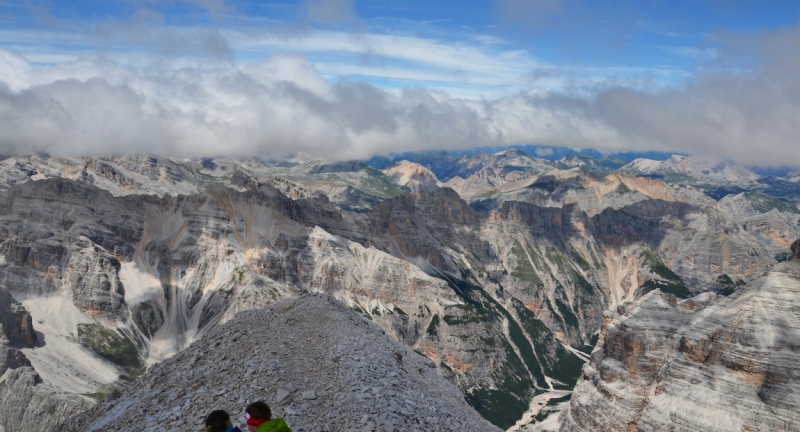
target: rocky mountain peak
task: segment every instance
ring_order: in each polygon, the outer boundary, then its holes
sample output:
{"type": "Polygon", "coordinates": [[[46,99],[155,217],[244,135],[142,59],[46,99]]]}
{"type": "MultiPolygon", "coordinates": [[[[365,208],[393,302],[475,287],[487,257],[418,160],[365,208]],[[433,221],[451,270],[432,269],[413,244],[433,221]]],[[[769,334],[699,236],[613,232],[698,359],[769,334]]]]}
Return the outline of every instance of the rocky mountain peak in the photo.
{"type": "Polygon", "coordinates": [[[500,431],[469,408],[458,388],[436,374],[435,363],[387,336],[380,327],[333,298],[323,294],[306,294],[288,299],[265,309],[244,312],[210,332],[178,355],[153,367],[137,382],[88,411],[63,423],[58,431],[102,431],[113,425],[114,430],[195,430],[202,427],[204,416],[216,409],[224,409],[231,413],[235,423],[243,422],[243,409],[250,401],[263,400],[271,406],[274,416],[284,418],[294,430],[340,431],[351,430],[433,430],[500,431]]]}
{"type": "Polygon", "coordinates": [[[427,168],[417,163],[403,160],[381,171],[388,176],[391,181],[401,186],[405,186],[414,191],[421,191],[429,193],[443,186],[434,173],[427,168]]]}

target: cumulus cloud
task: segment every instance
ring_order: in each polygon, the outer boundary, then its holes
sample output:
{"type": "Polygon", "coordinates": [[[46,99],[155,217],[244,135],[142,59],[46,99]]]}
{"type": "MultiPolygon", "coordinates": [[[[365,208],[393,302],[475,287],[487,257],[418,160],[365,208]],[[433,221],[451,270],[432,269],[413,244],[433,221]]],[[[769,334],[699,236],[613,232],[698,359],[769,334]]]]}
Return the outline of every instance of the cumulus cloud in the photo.
{"type": "Polygon", "coordinates": [[[391,93],[366,83],[344,80],[330,84],[303,56],[286,54],[247,64],[218,61],[192,67],[165,59],[158,69],[136,68],[105,57],[91,57],[47,67],[33,67],[24,57],[0,49],[0,153],[40,151],[60,155],[137,152],[190,157],[213,156],[249,156],[265,152],[280,153],[302,151],[334,158],[365,158],[378,153],[413,150],[470,148],[475,146],[529,144],[626,150],[657,150],[713,154],[747,164],[800,166],[800,82],[795,75],[800,65],[800,31],[795,28],[738,40],[736,35],[725,36],[740,50],[720,51],[720,61],[741,64],[742,55],[753,59],[749,69],[719,67],[697,75],[681,88],[643,90],[613,84],[579,92],[526,90],[491,99],[474,100],[454,97],[444,92],[414,87],[391,93]]]}

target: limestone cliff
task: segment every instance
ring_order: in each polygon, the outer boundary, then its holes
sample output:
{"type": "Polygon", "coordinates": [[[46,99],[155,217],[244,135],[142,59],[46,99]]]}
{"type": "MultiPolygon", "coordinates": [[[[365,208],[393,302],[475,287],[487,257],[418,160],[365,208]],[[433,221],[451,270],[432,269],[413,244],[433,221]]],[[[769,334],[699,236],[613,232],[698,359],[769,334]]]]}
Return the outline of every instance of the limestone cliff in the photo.
{"type": "MultiPolygon", "coordinates": [[[[22,350],[44,383],[78,394],[103,393],[177,353],[240,311],[260,308],[306,291],[327,292],[374,321],[389,335],[434,360],[437,371],[459,387],[474,407],[498,425],[509,426],[528,408],[528,399],[542,391],[567,391],[579,378],[583,359],[595,343],[605,308],[613,308],[657,290],[687,297],[706,291],[736,291],[778,260],[773,252],[784,226],[751,221],[743,226],[723,209],[710,205],[660,199],[641,199],[591,215],[576,203],[557,207],[508,200],[490,211],[478,211],[450,188],[397,195],[374,204],[371,212],[349,211],[315,192],[310,183],[337,185],[364,180],[375,194],[385,178],[357,164],[290,163],[283,171],[298,178],[311,171],[301,189],[289,178],[264,182],[270,167],[257,161],[229,165],[222,161],[196,161],[173,165],[180,175],[172,180],[141,180],[150,187],[183,184],[182,178],[197,188],[190,194],[147,194],[119,193],[91,184],[86,176],[74,181],[55,177],[18,183],[0,195],[0,280],[30,313],[37,331],[44,336],[44,345],[22,350]]],[[[517,154],[475,158],[473,168],[485,169],[484,159],[494,163],[534,163],[517,154]]],[[[142,158],[115,161],[116,168],[147,174],[142,158]]],[[[615,183],[645,190],[657,183],[618,176],[615,183]]]]}
{"type": "Polygon", "coordinates": [[[560,431],[653,431],[662,430],[685,431],[709,430],[726,431],[791,431],[800,428],[797,412],[800,407],[800,376],[795,365],[800,359],[800,320],[796,312],[800,295],[800,261],[794,260],[776,265],[768,275],[728,297],[719,297],[710,293],[680,302],[673,296],[656,293],[648,294],[638,305],[620,307],[617,313],[608,312],[601,335],[601,339],[574,392],[568,410],[562,413],[560,431]]]}

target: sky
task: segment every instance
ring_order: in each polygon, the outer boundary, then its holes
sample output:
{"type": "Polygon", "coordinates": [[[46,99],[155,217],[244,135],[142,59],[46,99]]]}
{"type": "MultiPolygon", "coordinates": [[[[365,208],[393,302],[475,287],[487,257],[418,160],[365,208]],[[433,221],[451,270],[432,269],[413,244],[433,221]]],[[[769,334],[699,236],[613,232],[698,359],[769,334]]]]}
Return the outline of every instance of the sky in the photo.
{"type": "Polygon", "coordinates": [[[337,159],[365,158],[391,152],[495,146],[532,145],[716,155],[746,165],[800,167],[800,1],[739,0],[649,1],[607,0],[366,1],[350,0],[262,1],[250,0],[108,0],[102,1],[0,0],[0,154],[40,152],[66,156],[129,153],[149,153],[180,157],[283,155],[304,152],[337,159]]]}

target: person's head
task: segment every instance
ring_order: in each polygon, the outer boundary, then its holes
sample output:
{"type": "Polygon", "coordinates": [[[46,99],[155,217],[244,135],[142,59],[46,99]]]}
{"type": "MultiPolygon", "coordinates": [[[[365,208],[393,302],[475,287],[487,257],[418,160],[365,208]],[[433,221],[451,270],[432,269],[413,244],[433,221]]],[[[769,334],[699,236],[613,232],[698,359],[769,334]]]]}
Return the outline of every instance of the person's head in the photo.
{"type": "Polygon", "coordinates": [[[229,416],[227,412],[223,410],[217,410],[210,413],[206,419],[205,423],[207,432],[225,432],[229,428],[233,427],[229,416]]]}
{"type": "Polygon", "coordinates": [[[248,428],[250,432],[255,432],[260,425],[270,420],[272,415],[270,407],[264,401],[257,401],[248,405],[245,410],[248,428]]]}

